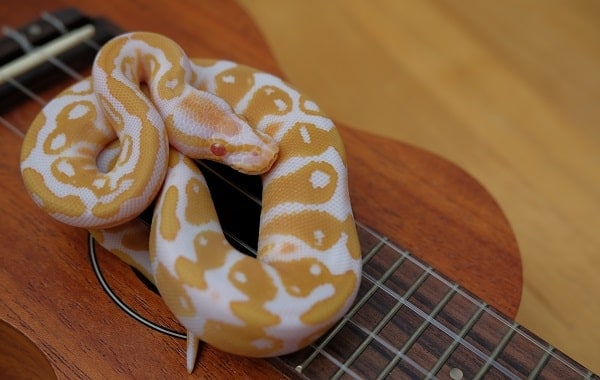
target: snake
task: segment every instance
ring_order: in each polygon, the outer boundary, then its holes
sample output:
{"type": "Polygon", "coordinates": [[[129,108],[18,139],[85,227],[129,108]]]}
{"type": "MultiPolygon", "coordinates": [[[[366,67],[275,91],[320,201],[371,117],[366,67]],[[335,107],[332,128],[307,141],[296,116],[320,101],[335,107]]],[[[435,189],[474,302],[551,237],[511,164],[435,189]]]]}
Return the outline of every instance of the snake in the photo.
{"type": "Polygon", "coordinates": [[[249,357],[272,357],[294,352],[313,343],[348,311],[359,289],[361,274],[361,252],[350,200],[345,147],[334,123],[314,101],[277,76],[225,59],[189,58],[178,44],[164,35],[147,32],[133,32],[114,37],[100,49],[94,61],[90,77],[73,84],[45,105],[26,132],[21,154],[21,173],[25,187],[35,203],[57,221],[89,230],[102,246],[139,270],[155,284],[169,309],[187,331],[187,370],[193,370],[199,340],[223,351],[249,357]],[[256,258],[239,252],[226,239],[204,177],[195,160],[214,160],[245,174],[261,176],[262,201],[256,258]],[[155,202],[151,226],[144,225],[137,217],[155,202]]]}

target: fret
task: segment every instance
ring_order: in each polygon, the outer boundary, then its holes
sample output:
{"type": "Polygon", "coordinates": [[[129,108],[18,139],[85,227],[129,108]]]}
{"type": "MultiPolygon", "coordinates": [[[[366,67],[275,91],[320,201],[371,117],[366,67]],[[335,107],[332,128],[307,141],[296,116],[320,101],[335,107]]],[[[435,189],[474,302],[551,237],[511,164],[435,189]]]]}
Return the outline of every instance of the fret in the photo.
{"type": "Polygon", "coordinates": [[[454,341],[441,356],[431,370],[431,374],[447,374],[454,369],[460,370],[466,378],[480,378],[484,375],[493,377],[498,376],[502,378],[518,378],[514,371],[503,362],[496,360],[510,340],[516,330],[503,319],[497,318],[496,314],[491,312],[489,307],[484,303],[477,302],[462,291],[457,295],[462,302],[471,303],[477,308],[468,321],[454,337],[454,341]]]}
{"type": "MultiPolygon", "coordinates": [[[[364,305],[369,301],[379,288],[379,284],[380,284],[389,278],[402,263],[406,258],[402,256],[395,261],[393,265],[389,267],[387,271],[382,274],[379,280],[372,280],[373,285],[366,291],[364,295],[360,296],[364,282],[362,283],[359,292],[358,300],[345,316],[336,325],[321,341],[314,349],[313,353],[299,365],[295,366],[296,372],[301,372],[313,362],[317,355],[324,351],[324,347],[339,333],[346,324],[357,312],[364,305]]],[[[381,245],[381,249],[387,246],[385,245],[381,245]]]]}
{"type": "Polygon", "coordinates": [[[598,379],[599,377],[595,375],[560,352],[554,349],[550,354],[550,357],[544,365],[542,369],[539,373],[539,378],[553,378],[568,379],[572,378],[587,379],[598,379]]]}
{"type": "Polygon", "coordinates": [[[501,341],[497,344],[494,350],[491,354],[487,359],[485,364],[480,369],[476,375],[475,375],[474,379],[481,379],[487,373],[491,366],[493,362],[497,359],[499,355],[504,349],[515,332],[518,326],[515,322],[511,327],[506,334],[502,337],[501,341]]]}
{"type": "MultiPolygon", "coordinates": [[[[352,310],[349,320],[344,320],[343,327],[335,329],[335,338],[328,337],[326,342],[280,359],[285,363],[302,362],[298,369],[309,378],[327,378],[345,376],[365,378],[475,378],[480,371],[484,378],[525,378],[528,371],[534,371],[536,362],[545,351],[550,358],[538,368],[538,374],[566,374],[572,367],[562,368],[565,360],[551,351],[542,349],[541,343],[515,323],[510,322],[498,314],[485,303],[478,300],[422,263],[414,264],[407,275],[414,281],[415,268],[421,269],[427,281],[437,280],[438,291],[445,288],[446,292],[437,304],[429,305],[418,297],[424,285],[409,297],[403,297],[389,286],[401,286],[395,277],[404,275],[402,268],[418,260],[387,241],[384,248],[364,252],[366,264],[361,294],[365,294],[359,301],[360,311],[352,310]],[[378,325],[373,326],[373,315],[390,313],[380,304],[395,305],[401,301],[404,306],[382,327],[378,325]],[[385,281],[377,280],[375,276],[382,274],[382,268],[389,268],[391,251],[405,258],[394,274],[385,281]],[[484,334],[485,328],[496,330],[484,334]],[[516,359],[524,349],[526,355],[516,359]],[[432,342],[441,343],[440,347],[435,347],[432,342]],[[373,289],[373,284],[378,284],[378,289],[373,289]],[[432,273],[428,278],[423,272],[432,273]],[[302,361],[308,355],[311,359],[302,361]],[[383,257],[383,262],[375,263],[383,257]],[[408,333],[403,328],[413,333],[408,333]]],[[[373,232],[358,225],[360,237],[373,232]]],[[[570,375],[581,376],[584,372],[572,371],[570,375]]]]}
{"type": "MultiPolygon", "coordinates": [[[[435,333],[439,334],[440,332],[459,341],[462,346],[470,351],[474,355],[484,361],[487,360],[487,355],[471,343],[460,337],[454,336],[454,333],[438,321],[434,319],[431,322],[434,328],[435,333]],[[435,331],[436,329],[440,331],[435,331]]],[[[421,347],[419,353],[414,357],[418,358],[417,362],[424,367],[427,368],[430,364],[425,362],[429,353],[427,350],[421,347]],[[424,362],[419,363],[419,359],[424,362]]],[[[408,308],[422,318],[426,320],[427,316],[424,312],[409,301],[404,302],[408,308]]],[[[458,289],[458,293],[463,299],[468,300],[470,304],[484,306],[463,291],[458,289]]],[[[500,370],[504,374],[510,377],[510,372],[496,362],[492,362],[492,366],[500,370]]],[[[396,298],[400,299],[399,295],[394,293],[390,288],[385,289],[396,298]]],[[[428,271],[428,269],[423,263],[418,263],[421,268],[428,271]]],[[[412,262],[417,261],[411,255],[407,258],[412,262]]],[[[401,250],[396,247],[395,249],[399,251],[401,250]]],[[[449,283],[446,279],[444,282],[449,283]]],[[[435,274],[434,275],[439,277],[439,275],[435,274]]],[[[363,276],[368,278],[368,275],[363,276]]]]}
{"type": "MultiPolygon", "coordinates": [[[[548,345],[530,338],[530,334],[515,322],[512,329],[514,334],[504,349],[496,360],[515,373],[524,378],[531,374],[536,374],[543,369],[543,364],[548,360],[552,353],[553,348],[548,345]],[[536,366],[540,367],[536,372],[536,366]]],[[[491,309],[489,313],[495,313],[491,309]]],[[[500,315],[496,318],[502,318],[500,315]]]]}
{"type": "Polygon", "coordinates": [[[458,284],[450,284],[440,281],[437,275],[433,270],[429,270],[430,275],[425,282],[413,296],[408,299],[418,308],[429,315],[432,316],[440,314],[443,309],[436,314],[433,312],[439,308],[441,302],[448,303],[459,290],[458,284]],[[449,300],[445,301],[448,296],[449,300]]]}
{"type": "Polygon", "coordinates": [[[460,369],[466,378],[584,378],[587,372],[584,368],[534,336],[517,323],[508,321],[491,308],[487,307],[482,309],[480,315],[474,315],[472,319],[477,322],[465,325],[464,343],[458,341],[447,349],[451,352],[450,356],[446,353],[440,357],[439,363],[432,369],[432,373],[445,374],[455,368],[460,369]]]}
{"type": "MultiPolygon", "coordinates": [[[[459,291],[457,286],[442,278],[423,263],[415,263],[415,260],[397,247],[387,244],[387,248],[377,251],[377,255],[370,260],[365,267],[362,288],[369,287],[369,283],[379,285],[377,290],[372,285],[367,293],[359,302],[361,307],[359,312],[352,312],[352,318],[342,332],[336,331],[336,335],[346,335],[346,341],[340,338],[334,341],[322,342],[300,367],[305,370],[313,361],[317,361],[318,372],[309,372],[309,376],[318,374],[322,377],[331,377],[333,372],[323,372],[323,362],[315,359],[326,351],[338,361],[343,360],[345,351],[349,357],[333,376],[338,377],[348,368],[364,377],[375,377],[381,373],[388,374],[393,377],[401,373],[411,373],[422,378],[427,368],[432,366],[437,358],[433,342],[444,340],[450,345],[453,332],[434,318],[449,301],[458,296],[472,304],[470,297],[459,291]],[[417,302],[417,298],[412,298],[415,292],[431,274],[438,284],[445,287],[448,293],[437,306],[432,307],[433,312],[427,314],[410,301],[417,302]],[[395,269],[396,274],[385,281],[377,280],[383,268],[390,268],[391,253],[407,259],[400,269],[395,269]],[[413,286],[410,290],[411,295],[399,296],[405,292],[392,290],[391,286],[401,288],[405,285],[397,278],[404,274],[405,265],[413,286]],[[408,306],[407,310],[399,311],[397,306],[390,311],[381,310],[381,305],[395,305],[408,306]],[[370,355],[364,352],[369,345],[375,346],[370,355]],[[384,357],[389,361],[380,367],[380,360],[384,357]],[[404,350],[399,345],[398,340],[404,341],[404,350]],[[420,281],[415,281],[415,273],[419,274],[420,281]],[[351,342],[347,340],[349,334],[353,337],[351,342]],[[371,372],[366,372],[365,366],[370,367],[371,372]],[[368,356],[368,360],[356,360],[368,356]],[[371,326],[374,321],[379,321],[377,325],[371,326]],[[355,329],[356,326],[361,327],[360,331],[355,329]],[[426,339],[420,341],[422,334],[426,339]],[[382,313],[384,317],[375,317],[382,313]],[[345,347],[342,352],[338,347],[345,347]],[[368,296],[369,302],[364,302],[368,296]]],[[[485,354],[473,349],[478,356],[486,358],[485,354]]],[[[460,343],[461,338],[453,338],[460,343]]],[[[472,324],[478,319],[473,317],[472,324]]],[[[388,278],[389,271],[384,275],[388,278]]]]}
{"type": "MultiPolygon", "coordinates": [[[[354,359],[354,367],[363,369],[364,377],[374,377],[383,371],[397,355],[402,359],[394,369],[402,368],[403,372],[409,373],[415,370],[419,372],[426,371],[426,363],[423,363],[423,356],[410,352],[404,353],[399,351],[399,347],[411,339],[418,327],[424,323],[424,319],[418,315],[409,307],[409,299],[417,286],[421,285],[422,279],[430,275],[426,272],[422,272],[415,282],[414,288],[409,288],[404,295],[394,292],[385,284],[381,284],[378,291],[353,319],[351,323],[358,323],[367,330],[369,339],[376,337],[378,342],[385,342],[385,350],[381,349],[375,350],[375,354],[361,356],[360,360],[354,359]],[[371,362],[384,355],[387,359],[376,366],[371,362]],[[392,315],[388,311],[388,306],[397,305],[392,309],[393,319],[388,318],[392,315]]],[[[366,274],[362,280],[368,283],[374,281],[366,274]]],[[[403,267],[396,271],[396,276],[403,271],[403,267]]]]}
{"type": "Polygon", "coordinates": [[[481,304],[464,325],[456,337],[439,358],[430,371],[431,376],[437,374],[440,370],[447,362],[449,358],[454,352],[459,345],[461,341],[467,333],[481,316],[487,306],[486,304],[481,304]]]}
{"type": "Polygon", "coordinates": [[[364,359],[353,364],[354,368],[362,374],[361,378],[373,378],[384,371],[391,361],[398,357],[402,358],[393,369],[394,373],[390,375],[391,378],[404,377],[415,378],[417,377],[422,378],[428,371],[411,357],[398,351],[397,347],[387,339],[379,335],[373,335],[371,331],[353,320],[348,323],[350,323],[360,328],[363,333],[372,338],[371,344],[366,348],[361,357],[364,359]]]}
{"type": "MultiPolygon", "coordinates": [[[[444,356],[443,361],[439,360],[442,365],[432,369],[436,371],[435,376],[443,378],[458,373],[463,377],[468,379],[481,378],[485,375],[485,378],[498,379],[519,379],[520,377],[509,369],[463,339],[456,339],[457,344],[453,345],[450,356],[448,357],[444,356]]],[[[433,377],[433,370],[430,376],[433,377]]]]}
{"type": "Polygon", "coordinates": [[[585,378],[587,370],[564,355],[547,343],[538,338],[534,338],[533,334],[517,323],[509,321],[492,309],[488,309],[487,313],[511,328],[508,332],[512,334],[501,353],[495,358],[497,362],[501,364],[512,372],[523,378],[527,377],[534,378],[533,376],[570,378],[574,377],[585,378]]]}
{"type": "Polygon", "coordinates": [[[528,379],[532,380],[537,378],[540,373],[546,365],[551,356],[553,351],[553,347],[548,347],[548,349],[544,351],[544,355],[540,358],[535,367],[530,373],[528,377],[528,379]]]}
{"type": "Polygon", "coordinates": [[[362,247],[366,247],[366,252],[363,252],[362,259],[363,268],[366,268],[366,264],[379,252],[380,252],[389,241],[387,237],[380,237],[373,234],[369,232],[367,228],[358,221],[357,222],[357,232],[361,246],[362,247]]]}
{"type": "MultiPolygon", "coordinates": [[[[419,327],[402,347],[398,351],[393,358],[378,376],[377,379],[382,379],[389,375],[403,358],[408,350],[425,331],[428,326],[430,326],[430,320],[426,319],[419,327]]],[[[429,315],[430,318],[435,318],[438,314],[446,305],[450,300],[456,291],[456,287],[452,287],[445,295],[436,306],[429,315]]]]}
{"type": "MultiPolygon", "coordinates": [[[[379,334],[382,330],[396,315],[396,314],[404,304],[402,300],[397,302],[369,333],[369,335],[359,346],[353,353],[344,363],[344,367],[349,367],[363,352],[373,339],[375,335],[379,334]]],[[[419,288],[429,275],[429,272],[423,272],[403,296],[403,298],[408,298],[419,288]]],[[[342,375],[344,371],[341,369],[333,375],[332,379],[339,379],[342,375]]]]}
{"type": "Polygon", "coordinates": [[[479,350],[486,356],[481,359],[489,361],[494,359],[495,352],[502,343],[503,339],[511,337],[506,334],[512,334],[510,324],[502,319],[498,319],[496,315],[490,312],[490,308],[485,308],[485,310],[467,333],[464,340],[479,350]]]}
{"type": "MultiPolygon", "coordinates": [[[[415,296],[409,298],[405,298],[403,303],[406,307],[397,314],[395,319],[386,325],[379,335],[386,341],[394,345],[393,356],[385,367],[375,373],[374,376],[378,376],[385,371],[389,371],[389,373],[392,377],[396,376],[401,372],[409,370],[410,363],[405,361],[408,357],[426,371],[434,363],[439,352],[438,348],[450,343],[450,339],[432,324],[439,309],[434,308],[430,314],[420,313],[421,310],[412,303],[415,298],[415,296]],[[391,368],[392,361],[397,365],[391,368]]],[[[447,303],[446,299],[442,298],[440,304],[441,309],[443,304],[447,303]]],[[[457,289],[452,289],[449,293],[453,293],[457,289]]]]}

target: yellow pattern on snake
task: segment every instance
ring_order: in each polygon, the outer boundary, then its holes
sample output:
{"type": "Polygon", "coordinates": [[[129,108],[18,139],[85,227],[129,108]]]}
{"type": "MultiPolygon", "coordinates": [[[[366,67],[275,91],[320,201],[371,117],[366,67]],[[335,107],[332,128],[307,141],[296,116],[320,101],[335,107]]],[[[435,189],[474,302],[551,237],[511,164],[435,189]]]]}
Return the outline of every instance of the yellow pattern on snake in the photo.
{"type": "Polygon", "coordinates": [[[20,167],[26,187],[37,204],[59,221],[89,229],[101,245],[138,269],[155,283],[166,303],[188,332],[188,371],[194,367],[198,338],[226,352],[255,357],[269,357],[293,352],[313,342],[345,313],[355,298],[360,281],[361,263],[360,250],[348,193],[345,151],[333,122],[324,115],[315,103],[276,77],[230,61],[189,60],[177,44],[163,36],[139,32],[119,36],[102,47],[93,66],[92,77],[74,85],[52,100],[35,119],[24,141],[20,167]],[[262,174],[263,188],[257,258],[247,256],[234,249],[224,237],[206,182],[191,158],[216,160],[247,174],[262,174]],[[150,231],[135,218],[156,198],[157,202],[150,231]]]}

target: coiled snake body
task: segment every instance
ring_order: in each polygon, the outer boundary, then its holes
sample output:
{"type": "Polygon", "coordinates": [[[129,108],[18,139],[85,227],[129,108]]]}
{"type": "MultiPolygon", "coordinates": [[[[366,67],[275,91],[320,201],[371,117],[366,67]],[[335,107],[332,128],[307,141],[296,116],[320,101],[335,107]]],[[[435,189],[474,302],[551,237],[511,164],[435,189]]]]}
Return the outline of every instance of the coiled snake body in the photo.
{"type": "Polygon", "coordinates": [[[188,331],[188,369],[192,369],[198,338],[231,353],[258,357],[273,356],[292,352],[313,342],[349,308],[357,292],[361,270],[360,251],[348,195],[344,149],[333,122],[324,116],[316,104],[276,77],[229,61],[189,60],[172,40],[151,33],[132,33],[112,39],[97,55],[91,78],[75,84],[51,101],[35,119],[24,141],[20,167],[26,187],[37,204],[59,221],[89,229],[103,246],[143,272],[157,286],[165,302],[188,331]],[[262,174],[263,196],[257,258],[253,258],[236,251],[225,239],[204,179],[191,158],[212,159],[249,174],[262,174]],[[157,201],[150,231],[135,219],[156,197],[157,201]]]}

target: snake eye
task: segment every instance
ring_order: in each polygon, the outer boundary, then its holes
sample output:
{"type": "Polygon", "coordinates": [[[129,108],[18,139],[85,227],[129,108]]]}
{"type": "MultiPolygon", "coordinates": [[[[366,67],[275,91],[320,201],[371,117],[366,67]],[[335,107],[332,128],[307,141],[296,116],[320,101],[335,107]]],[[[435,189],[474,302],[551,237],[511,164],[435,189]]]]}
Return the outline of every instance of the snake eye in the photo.
{"type": "Polygon", "coordinates": [[[213,143],[210,147],[211,152],[215,155],[215,156],[220,157],[224,156],[227,152],[227,149],[222,144],[218,143],[213,143]]]}

